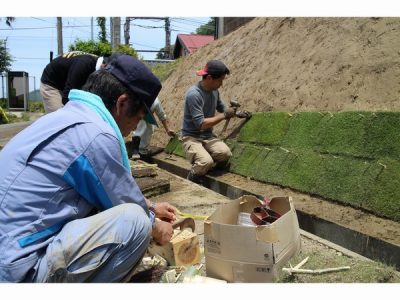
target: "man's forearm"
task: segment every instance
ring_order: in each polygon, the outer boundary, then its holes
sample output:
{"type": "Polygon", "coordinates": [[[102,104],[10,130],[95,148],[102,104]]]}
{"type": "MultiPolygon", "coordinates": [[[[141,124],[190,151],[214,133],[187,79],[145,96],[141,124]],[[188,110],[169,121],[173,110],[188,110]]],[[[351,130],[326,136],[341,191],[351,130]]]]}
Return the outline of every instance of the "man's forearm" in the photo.
{"type": "Polygon", "coordinates": [[[201,124],[201,129],[206,129],[210,128],[214,126],[220,122],[225,119],[225,117],[223,113],[219,113],[213,117],[207,118],[204,119],[202,125],[201,124]]]}

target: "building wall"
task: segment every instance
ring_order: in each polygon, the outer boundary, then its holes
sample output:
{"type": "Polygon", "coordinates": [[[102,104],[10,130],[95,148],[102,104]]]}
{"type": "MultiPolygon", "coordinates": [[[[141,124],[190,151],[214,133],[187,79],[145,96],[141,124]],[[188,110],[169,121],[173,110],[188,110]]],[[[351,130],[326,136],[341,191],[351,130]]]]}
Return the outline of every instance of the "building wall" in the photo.
{"type": "Polygon", "coordinates": [[[224,17],[223,20],[223,35],[226,35],[231,32],[235,30],[241,26],[255,18],[253,17],[224,17]]]}

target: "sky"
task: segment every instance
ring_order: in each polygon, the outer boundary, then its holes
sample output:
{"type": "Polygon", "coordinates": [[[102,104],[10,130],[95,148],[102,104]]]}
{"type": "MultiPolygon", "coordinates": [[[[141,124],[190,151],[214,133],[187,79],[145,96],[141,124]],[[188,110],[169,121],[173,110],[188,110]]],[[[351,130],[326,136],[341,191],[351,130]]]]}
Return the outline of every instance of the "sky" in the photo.
{"type": "MultiPolygon", "coordinates": [[[[15,0],[2,3],[0,14],[0,39],[7,40],[7,47],[14,59],[11,70],[29,72],[29,89],[39,88],[41,75],[44,68],[49,61],[50,51],[57,57],[57,45],[56,16],[61,16],[63,20],[63,44],[64,52],[68,50],[68,46],[77,39],[89,40],[91,36],[91,16],[94,16],[94,38],[97,39],[99,30],[95,16],[121,16],[121,43],[124,43],[123,32],[124,16],[128,13],[133,16],[140,16],[171,17],[171,25],[172,31],[171,44],[174,44],[178,33],[193,33],[195,29],[209,20],[211,16],[400,16],[397,1],[387,0],[376,1],[372,0],[322,0],[247,0],[239,2],[232,0],[203,0],[199,1],[181,0],[160,0],[136,1],[120,0],[106,1],[100,0],[94,1],[72,0],[65,2],[56,2],[52,0],[15,0]],[[10,29],[4,22],[4,16],[12,16],[16,18],[10,29]]],[[[158,50],[165,46],[164,20],[135,20],[131,22],[130,41],[133,47],[140,50],[158,50]]],[[[151,59],[155,58],[156,53],[143,53],[139,53],[146,59],[151,59]]],[[[107,17],[107,31],[109,32],[109,17],[107,17]]]]}
{"type": "MultiPolygon", "coordinates": [[[[53,51],[54,58],[58,55],[57,40],[56,17],[42,17],[38,16],[28,17],[23,16],[21,17],[16,17],[11,28],[6,25],[4,17],[0,22],[0,39],[5,40],[8,49],[14,60],[11,67],[11,71],[24,71],[29,73],[29,86],[30,90],[38,89],[40,85],[40,77],[45,66],[49,63],[50,51],[53,51]]],[[[130,42],[133,48],[140,50],[158,50],[165,46],[165,37],[164,20],[150,20],[136,19],[131,21],[130,32],[130,42]]],[[[91,40],[91,17],[62,17],[63,31],[63,48],[64,52],[68,51],[69,45],[73,44],[76,39],[87,40],[91,40]]],[[[182,33],[194,33],[199,26],[207,23],[211,17],[171,17],[171,44],[175,43],[177,34],[182,33]]],[[[98,40],[99,27],[97,26],[96,17],[93,17],[93,36],[95,40],[98,40]]],[[[145,59],[154,59],[157,53],[150,52],[138,52],[145,59]]],[[[124,44],[123,25],[125,22],[125,17],[121,17],[121,44],[124,44]]],[[[110,22],[110,18],[106,18],[107,38],[110,42],[109,30],[110,22]]]]}
{"type": "MultiPolygon", "coordinates": [[[[137,16],[176,17],[207,22],[210,16],[224,16],[291,17],[304,16],[320,17],[343,16],[347,17],[358,16],[383,16],[400,17],[399,0],[393,0],[227,0],[202,0],[198,1],[184,0],[114,0],[110,1],[98,0],[94,1],[74,0],[63,1],[45,0],[20,0],[8,1],[4,0],[1,5],[0,16],[13,16],[17,18],[13,28],[44,27],[51,27],[46,29],[15,30],[11,31],[1,30],[5,28],[4,19],[0,20],[0,40],[8,37],[7,45],[12,55],[17,58],[13,65],[12,70],[25,71],[36,78],[36,85],[38,89],[41,73],[48,61],[50,50],[57,54],[56,16],[62,16],[65,20],[62,25],[80,26],[63,29],[64,49],[78,36],[90,38],[90,16],[123,16],[127,14],[137,16]]],[[[211,299],[223,296],[224,300],[246,299],[254,295],[277,299],[312,299],[336,300],[340,298],[350,298],[375,299],[400,293],[400,284],[385,285],[381,284],[361,284],[356,285],[332,284],[328,285],[320,284],[291,284],[287,285],[263,284],[245,285],[241,284],[215,285],[190,284],[184,285],[150,285],[127,284],[123,285],[77,285],[27,285],[21,286],[2,284],[2,293],[6,298],[53,299],[69,299],[74,298],[102,299],[127,298],[160,299],[171,297],[175,300],[182,299],[211,299]]],[[[131,39],[134,48],[149,49],[164,47],[164,31],[154,29],[141,32],[138,26],[132,26],[131,39]]],[[[193,22],[193,26],[188,29],[184,23],[192,23],[186,20],[181,22],[172,22],[172,28],[179,30],[172,32],[171,44],[175,42],[176,33],[186,33],[194,31],[198,26],[193,22]]],[[[157,22],[148,22],[154,27],[157,22]]]]}

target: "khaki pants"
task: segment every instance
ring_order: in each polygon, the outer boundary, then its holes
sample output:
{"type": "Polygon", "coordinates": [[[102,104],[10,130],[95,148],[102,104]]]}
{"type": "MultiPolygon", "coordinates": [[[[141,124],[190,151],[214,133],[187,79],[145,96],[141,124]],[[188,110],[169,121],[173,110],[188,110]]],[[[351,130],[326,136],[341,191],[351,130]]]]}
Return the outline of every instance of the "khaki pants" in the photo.
{"type": "Polygon", "coordinates": [[[193,137],[186,136],[182,138],[184,150],[187,158],[192,165],[192,171],[194,174],[199,176],[204,175],[215,165],[215,163],[228,161],[232,155],[232,154],[228,146],[222,141],[216,138],[211,138],[207,140],[193,138],[193,137]]]}
{"type": "Polygon", "coordinates": [[[57,110],[62,107],[63,107],[62,100],[62,92],[57,89],[49,85],[45,84],[41,82],[40,88],[40,92],[43,100],[45,111],[47,113],[53,112],[57,110]]]}

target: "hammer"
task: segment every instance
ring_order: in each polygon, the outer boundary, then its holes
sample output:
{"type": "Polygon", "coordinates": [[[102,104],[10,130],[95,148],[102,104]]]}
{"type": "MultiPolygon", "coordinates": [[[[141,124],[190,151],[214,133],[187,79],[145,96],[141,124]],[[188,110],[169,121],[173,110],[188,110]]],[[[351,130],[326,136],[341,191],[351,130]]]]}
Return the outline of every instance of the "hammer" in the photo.
{"type": "MultiPolygon", "coordinates": [[[[235,100],[231,100],[230,102],[230,106],[232,109],[233,107],[235,114],[237,110],[241,105],[238,103],[239,102],[235,100]]],[[[229,123],[231,118],[230,118],[226,120],[223,128],[221,132],[222,135],[225,131],[229,123]]]]}

